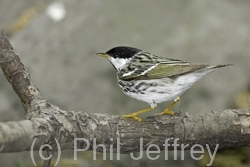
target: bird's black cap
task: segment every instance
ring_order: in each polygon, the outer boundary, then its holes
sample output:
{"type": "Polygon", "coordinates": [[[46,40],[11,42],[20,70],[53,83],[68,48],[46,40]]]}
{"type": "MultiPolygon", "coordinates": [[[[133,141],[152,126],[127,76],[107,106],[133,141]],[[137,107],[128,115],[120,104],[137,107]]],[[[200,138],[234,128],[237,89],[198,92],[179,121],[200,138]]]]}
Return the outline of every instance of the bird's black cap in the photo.
{"type": "Polygon", "coordinates": [[[143,50],[141,50],[136,48],[124,46],[121,46],[113,48],[106,52],[106,54],[107,54],[112,57],[115,58],[129,58],[133,57],[133,56],[141,51],[143,50]]]}

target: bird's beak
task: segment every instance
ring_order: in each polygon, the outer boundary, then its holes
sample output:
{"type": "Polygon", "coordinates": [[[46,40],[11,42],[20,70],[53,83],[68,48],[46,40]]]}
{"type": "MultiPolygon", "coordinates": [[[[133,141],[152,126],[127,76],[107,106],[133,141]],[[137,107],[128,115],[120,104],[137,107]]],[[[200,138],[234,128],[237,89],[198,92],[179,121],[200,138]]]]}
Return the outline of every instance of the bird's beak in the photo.
{"type": "Polygon", "coordinates": [[[109,58],[110,56],[108,54],[104,53],[97,53],[97,55],[105,58],[109,58]]]}

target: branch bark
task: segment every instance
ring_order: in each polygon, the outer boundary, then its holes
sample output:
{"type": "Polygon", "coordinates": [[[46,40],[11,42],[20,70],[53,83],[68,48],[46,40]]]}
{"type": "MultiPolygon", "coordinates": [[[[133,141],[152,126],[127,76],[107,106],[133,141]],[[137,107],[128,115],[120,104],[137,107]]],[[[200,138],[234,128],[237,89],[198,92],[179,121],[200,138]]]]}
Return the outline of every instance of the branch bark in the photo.
{"type": "Polygon", "coordinates": [[[198,143],[206,148],[206,144],[215,149],[216,144],[219,144],[219,148],[225,148],[239,146],[249,146],[250,142],[250,109],[239,109],[237,110],[231,109],[219,111],[219,110],[212,111],[205,115],[199,116],[188,113],[176,112],[174,117],[166,115],[162,116],[152,116],[142,120],[142,122],[138,122],[133,119],[125,119],[115,115],[102,114],[98,113],[89,113],[81,111],[65,111],[54,105],[49,103],[46,99],[42,97],[39,90],[31,80],[27,71],[9,42],[3,30],[0,28],[0,65],[4,74],[16,93],[20,98],[25,110],[27,113],[25,120],[8,122],[0,122],[0,152],[5,153],[14,152],[29,151],[33,144],[33,150],[39,150],[40,146],[44,144],[51,144],[53,152],[58,150],[58,142],[62,150],[66,149],[85,148],[89,146],[89,150],[103,151],[102,147],[94,148],[99,144],[103,144],[107,149],[108,153],[113,146],[113,151],[127,154],[131,152],[136,152],[140,150],[140,143],[145,151],[150,144],[155,144],[159,146],[161,150],[165,150],[164,143],[168,140],[169,145],[168,150],[173,150],[174,139],[178,139],[179,146],[176,148],[181,150],[181,144],[186,144],[185,150],[189,149],[194,145],[198,143]],[[139,142],[142,137],[143,144],[139,142]]]}

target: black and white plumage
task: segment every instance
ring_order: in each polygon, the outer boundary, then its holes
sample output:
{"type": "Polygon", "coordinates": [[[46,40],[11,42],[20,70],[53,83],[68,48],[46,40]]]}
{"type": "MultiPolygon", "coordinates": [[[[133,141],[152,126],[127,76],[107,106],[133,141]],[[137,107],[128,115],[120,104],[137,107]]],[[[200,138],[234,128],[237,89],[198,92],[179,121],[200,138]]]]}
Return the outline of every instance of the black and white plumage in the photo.
{"type": "MultiPolygon", "coordinates": [[[[157,56],[139,49],[125,46],[122,46],[113,48],[105,53],[97,54],[99,55],[108,58],[109,60],[116,70],[117,77],[119,85],[124,93],[129,96],[136,99],[149,103],[152,109],[156,107],[158,102],[160,103],[173,100],[178,101],[181,94],[182,94],[196,82],[204,76],[218,68],[223,67],[229,65],[214,65],[214,66],[202,64],[196,64],[187,62],[180,60],[162,57],[157,56]]],[[[135,115],[130,114],[125,117],[133,117],[139,121],[142,120],[136,116],[139,114],[132,113],[135,115]]],[[[164,113],[168,113],[168,111],[164,113]]]]}

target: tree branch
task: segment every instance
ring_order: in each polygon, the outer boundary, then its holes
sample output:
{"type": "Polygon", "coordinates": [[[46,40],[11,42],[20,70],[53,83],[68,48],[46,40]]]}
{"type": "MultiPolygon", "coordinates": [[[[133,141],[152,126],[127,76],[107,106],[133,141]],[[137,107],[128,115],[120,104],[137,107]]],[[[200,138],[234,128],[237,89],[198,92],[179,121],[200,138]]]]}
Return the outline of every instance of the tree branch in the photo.
{"type": "MultiPolygon", "coordinates": [[[[89,113],[81,111],[64,111],[46,101],[41,95],[39,91],[30,79],[28,72],[25,69],[18,56],[13,49],[2,29],[0,29],[0,65],[6,77],[19,97],[27,113],[25,120],[13,122],[4,122],[0,123],[0,153],[27,151],[30,150],[33,143],[33,150],[39,150],[40,146],[44,144],[49,144],[53,147],[52,151],[57,151],[58,147],[57,142],[62,150],[67,149],[81,148],[83,149],[89,146],[88,150],[93,150],[102,151],[102,147],[94,148],[99,144],[103,144],[109,153],[109,148],[113,147],[113,152],[127,153],[140,151],[140,143],[145,151],[150,144],[155,144],[159,146],[161,150],[165,149],[164,145],[167,140],[170,145],[167,150],[174,150],[173,144],[175,139],[178,139],[178,143],[186,145],[185,150],[189,149],[194,145],[198,143],[204,147],[208,145],[213,148],[219,143],[219,148],[225,148],[239,146],[249,146],[250,142],[250,109],[241,109],[237,110],[231,109],[220,111],[216,110],[202,116],[199,116],[188,113],[176,113],[174,117],[168,115],[147,117],[140,122],[133,119],[125,119],[115,115],[102,114],[98,113],[89,113]],[[139,142],[142,137],[143,144],[139,142]]],[[[181,144],[176,149],[182,149],[181,144]]]]}
{"type": "Polygon", "coordinates": [[[28,111],[28,107],[30,109],[35,105],[31,104],[33,100],[35,104],[40,102],[39,101],[45,100],[41,96],[39,91],[30,79],[29,74],[24,67],[24,66],[21,62],[18,56],[15,52],[12,46],[9,42],[3,30],[4,29],[0,29],[0,65],[5,76],[7,80],[8,80],[12,87],[15,92],[19,97],[20,98],[25,110],[28,111]]]}

